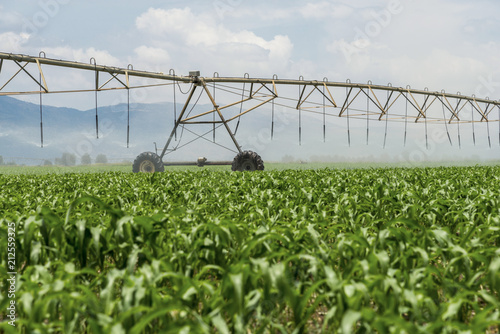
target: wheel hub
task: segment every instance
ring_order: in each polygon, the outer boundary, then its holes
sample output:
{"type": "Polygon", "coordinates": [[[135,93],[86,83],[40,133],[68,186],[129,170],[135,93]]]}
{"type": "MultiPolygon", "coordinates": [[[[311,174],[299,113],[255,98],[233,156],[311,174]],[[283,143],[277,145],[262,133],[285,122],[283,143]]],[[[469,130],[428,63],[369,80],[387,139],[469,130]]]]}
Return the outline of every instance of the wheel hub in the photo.
{"type": "Polygon", "coordinates": [[[143,161],[140,165],[140,172],[150,173],[154,173],[155,171],[155,167],[152,161],[143,161]]]}
{"type": "Polygon", "coordinates": [[[242,170],[247,171],[254,171],[256,170],[256,166],[254,164],[251,160],[245,160],[244,162],[243,160],[241,167],[242,165],[242,170]]]}

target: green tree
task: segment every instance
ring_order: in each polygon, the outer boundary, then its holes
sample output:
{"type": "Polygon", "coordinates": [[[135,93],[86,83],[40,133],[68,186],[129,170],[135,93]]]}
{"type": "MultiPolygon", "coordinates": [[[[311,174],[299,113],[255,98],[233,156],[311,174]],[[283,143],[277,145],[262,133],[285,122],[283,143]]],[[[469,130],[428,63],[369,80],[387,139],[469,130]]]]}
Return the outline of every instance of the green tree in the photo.
{"type": "Polygon", "coordinates": [[[107,156],[104,154],[101,154],[97,155],[97,156],[95,160],[96,163],[100,163],[104,164],[108,162],[107,156]]]}
{"type": "Polygon", "coordinates": [[[56,164],[66,166],[74,166],[76,163],[76,156],[73,154],[66,152],[64,152],[61,157],[62,158],[56,158],[56,164]]]}
{"type": "Polygon", "coordinates": [[[4,163],[3,157],[1,155],[0,157],[0,165],[3,165],[4,163]]]}
{"type": "Polygon", "coordinates": [[[81,160],[81,164],[84,165],[90,165],[91,163],[91,158],[89,154],[88,153],[84,153],[86,154],[82,155],[81,160]]]}

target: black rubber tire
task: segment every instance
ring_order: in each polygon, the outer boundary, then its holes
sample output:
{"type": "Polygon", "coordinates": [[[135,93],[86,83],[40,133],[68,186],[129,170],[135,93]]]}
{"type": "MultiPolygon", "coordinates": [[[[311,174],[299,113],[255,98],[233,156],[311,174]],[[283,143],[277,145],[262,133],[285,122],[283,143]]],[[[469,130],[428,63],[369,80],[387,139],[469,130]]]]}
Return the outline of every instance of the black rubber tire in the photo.
{"type": "Polygon", "coordinates": [[[264,170],[264,164],[262,158],[256,153],[252,151],[244,151],[237,154],[232,163],[232,171],[249,171],[264,170]]]}
{"type": "Polygon", "coordinates": [[[164,172],[164,166],[162,161],[160,157],[156,154],[152,152],[144,152],[137,156],[138,157],[134,160],[133,167],[133,173],[144,172],[149,173],[160,172],[164,172]]]}

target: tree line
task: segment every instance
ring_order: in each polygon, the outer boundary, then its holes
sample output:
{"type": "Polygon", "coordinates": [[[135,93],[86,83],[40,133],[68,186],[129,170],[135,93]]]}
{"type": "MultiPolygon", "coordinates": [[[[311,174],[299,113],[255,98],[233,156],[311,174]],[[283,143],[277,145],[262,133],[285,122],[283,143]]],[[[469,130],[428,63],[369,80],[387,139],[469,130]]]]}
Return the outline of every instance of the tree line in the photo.
{"type": "MultiPolygon", "coordinates": [[[[104,154],[98,154],[93,161],[90,154],[86,153],[80,157],[80,161],[79,161],[81,165],[89,165],[93,163],[99,164],[103,164],[108,163],[108,157],[104,154]]],[[[74,154],[65,152],[59,157],[55,158],[55,164],[65,166],[73,166],[77,164],[77,156],[74,154]]],[[[15,165],[15,163],[5,163],[3,156],[0,155],[0,165],[15,165]]],[[[44,159],[43,165],[53,165],[52,161],[48,159],[44,159]]]]}
{"type": "MultiPolygon", "coordinates": [[[[68,166],[72,166],[76,165],[77,159],[76,155],[66,152],[64,152],[60,158],[56,158],[55,160],[55,164],[58,165],[68,166]]],[[[80,164],[83,165],[88,165],[92,164],[92,160],[91,156],[87,153],[80,157],[80,164]]],[[[100,164],[108,163],[107,155],[103,154],[98,154],[95,159],[93,163],[100,164]]]]}

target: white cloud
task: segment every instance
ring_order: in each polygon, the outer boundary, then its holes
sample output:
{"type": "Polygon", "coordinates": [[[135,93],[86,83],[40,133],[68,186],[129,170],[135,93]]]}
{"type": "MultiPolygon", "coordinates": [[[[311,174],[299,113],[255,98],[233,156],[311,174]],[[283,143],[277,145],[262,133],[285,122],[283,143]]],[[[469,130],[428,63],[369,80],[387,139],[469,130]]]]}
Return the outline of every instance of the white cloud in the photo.
{"type": "Polygon", "coordinates": [[[256,6],[254,2],[248,2],[235,6],[228,6],[220,7],[214,6],[215,12],[219,20],[234,19],[238,19],[241,23],[241,20],[245,20],[247,24],[259,23],[259,22],[271,20],[275,22],[290,19],[297,16],[297,7],[289,6],[256,6]]]}
{"type": "Polygon", "coordinates": [[[7,50],[13,53],[19,53],[23,52],[23,46],[27,43],[29,39],[29,35],[22,33],[18,34],[13,32],[8,32],[0,34],[0,50],[7,50]]]}
{"type": "Polygon", "coordinates": [[[287,42],[285,36],[276,36],[274,40],[269,41],[257,36],[252,32],[245,30],[235,32],[228,29],[205,16],[192,14],[190,8],[169,10],[157,9],[150,9],[145,13],[138,17],[136,23],[138,28],[151,34],[161,36],[175,34],[183,40],[189,46],[215,46],[221,44],[229,43],[254,44],[263,48],[271,51],[273,47],[280,46],[282,42],[287,42]]]}
{"type": "Polygon", "coordinates": [[[424,57],[418,59],[407,57],[396,57],[385,60],[385,67],[393,77],[399,76],[405,78],[413,87],[422,89],[427,86],[432,91],[439,91],[443,89],[450,92],[454,93],[458,91],[465,95],[469,95],[473,94],[478,83],[478,75],[488,70],[484,63],[480,60],[467,56],[454,54],[442,49],[436,49],[424,57]]]}
{"type": "Polygon", "coordinates": [[[487,41],[494,40],[495,19],[487,19],[490,15],[483,12],[470,3],[459,3],[455,6],[449,6],[450,2],[437,3],[426,0],[420,2],[400,0],[397,9],[391,12],[389,6],[367,7],[360,11],[360,20],[356,20],[344,31],[339,33],[339,29],[332,30],[329,42],[325,43],[327,52],[338,58],[333,66],[342,75],[358,82],[365,82],[370,79],[375,83],[383,84],[389,81],[398,86],[410,85],[414,88],[421,89],[428,86],[430,90],[445,90],[451,92],[460,91],[464,94],[471,94],[477,91],[476,87],[481,84],[481,76],[487,79],[489,74],[495,68],[493,56],[499,49],[487,41]],[[425,25],[421,22],[425,16],[425,25]],[[484,25],[477,24],[480,20],[484,25]]]}
{"type": "Polygon", "coordinates": [[[74,49],[67,46],[61,47],[48,47],[44,50],[48,58],[59,58],[67,60],[71,60],[80,62],[89,63],[91,58],[94,58],[99,65],[104,65],[120,67],[124,67],[121,61],[117,58],[111,55],[108,51],[104,50],[99,50],[92,47],[85,49],[74,49]]]}
{"type": "Polygon", "coordinates": [[[459,89],[463,95],[470,95],[474,93],[479,82],[479,73],[488,73],[488,68],[483,61],[464,55],[456,55],[444,49],[432,49],[428,54],[417,57],[410,55],[391,53],[387,46],[369,41],[361,48],[355,47],[355,42],[349,43],[342,40],[332,43],[329,50],[336,51],[340,57],[344,52],[350,57],[348,62],[341,62],[343,68],[337,67],[342,74],[357,82],[365,82],[369,79],[378,84],[384,84],[390,80],[395,86],[404,86],[409,85],[417,90],[427,87],[432,91],[440,91],[444,89],[449,92],[455,92],[459,89]]]}
{"type": "Polygon", "coordinates": [[[190,8],[165,10],[151,8],[137,18],[136,23],[137,28],[146,35],[151,36],[151,44],[167,49],[174,61],[186,62],[188,57],[196,64],[202,63],[206,65],[229,67],[239,65],[240,70],[244,63],[247,71],[263,68],[267,71],[276,66],[282,68],[288,64],[293,50],[293,45],[288,36],[276,35],[273,39],[267,40],[248,30],[240,30],[234,31],[217,22],[214,18],[207,15],[193,13],[190,8]]]}
{"type": "Polygon", "coordinates": [[[167,51],[160,48],[150,47],[143,45],[142,46],[135,48],[134,51],[138,59],[137,63],[142,69],[146,70],[148,68],[142,68],[142,66],[150,67],[153,66],[157,66],[165,63],[170,61],[170,56],[167,51]]]}
{"type": "Polygon", "coordinates": [[[354,12],[353,8],[356,4],[349,2],[343,4],[338,1],[334,3],[329,1],[314,2],[310,1],[305,3],[301,2],[297,5],[291,2],[285,6],[256,6],[252,3],[246,6],[225,7],[219,14],[223,19],[228,18],[237,18],[241,20],[249,20],[251,25],[253,22],[272,21],[274,25],[278,22],[285,22],[288,20],[295,20],[303,18],[310,19],[339,19],[348,17],[354,12]]]}

